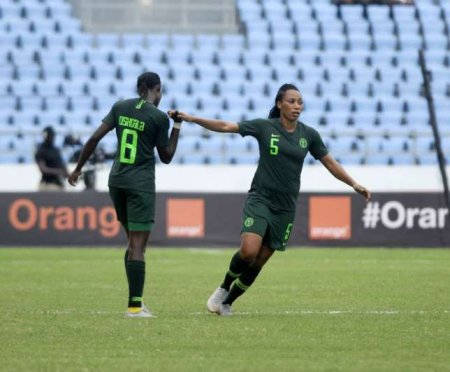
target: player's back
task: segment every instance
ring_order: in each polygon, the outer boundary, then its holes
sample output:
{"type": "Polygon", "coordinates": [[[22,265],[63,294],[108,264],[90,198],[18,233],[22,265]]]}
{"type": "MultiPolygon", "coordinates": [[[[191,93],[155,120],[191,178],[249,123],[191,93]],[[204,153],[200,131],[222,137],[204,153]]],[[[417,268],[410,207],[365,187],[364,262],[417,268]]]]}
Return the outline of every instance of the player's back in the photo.
{"type": "Polygon", "coordinates": [[[154,189],[154,169],[155,159],[154,150],[155,146],[160,147],[164,147],[168,145],[168,135],[169,121],[167,116],[154,105],[140,98],[135,98],[116,102],[109,113],[103,121],[115,129],[118,142],[118,149],[113,166],[111,170],[109,181],[109,186],[128,188],[142,190],[154,189]]]}

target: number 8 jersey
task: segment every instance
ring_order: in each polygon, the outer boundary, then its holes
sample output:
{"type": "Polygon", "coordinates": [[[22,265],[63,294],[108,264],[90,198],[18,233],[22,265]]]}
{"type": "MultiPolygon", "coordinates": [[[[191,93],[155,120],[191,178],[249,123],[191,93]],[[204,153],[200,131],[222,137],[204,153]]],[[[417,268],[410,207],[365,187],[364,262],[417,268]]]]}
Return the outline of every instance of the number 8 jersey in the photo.
{"type": "Polygon", "coordinates": [[[327,155],[328,151],[319,134],[316,130],[298,121],[294,132],[288,132],[283,128],[279,119],[256,119],[239,123],[239,133],[243,136],[249,135],[255,137],[258,142],[260,156],[258,166],[249,191],[250,195],[254,194],[264,197],[270,204],[270,209],[285,211],[295,211],[300,187],[300,178],[304,160],[309,151],[315,159],[319,159],[327,155]]]}
{"type": "Polygon", "coordinates": [[[112,168],[110,172],[108,186],[113,187],[149,192],[155,192],[155,160],[154,147],[167,147],[169,143],[168,133],[169,127],[169,119],[165,113],[152,104],[139,98],[117,101],[103,120],[111,129],[115,129],[118,142],[118,147],[112,168]]]}

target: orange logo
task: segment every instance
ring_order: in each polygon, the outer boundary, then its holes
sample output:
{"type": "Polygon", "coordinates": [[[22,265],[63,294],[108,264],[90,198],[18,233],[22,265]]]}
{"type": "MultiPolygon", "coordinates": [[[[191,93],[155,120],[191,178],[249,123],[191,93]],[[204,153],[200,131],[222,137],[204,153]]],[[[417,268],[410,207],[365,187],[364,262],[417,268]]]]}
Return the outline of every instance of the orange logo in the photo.
{"type": "Polygon", "coordinates": [[[204,237],[205,231],[204,225],[205,205],[204,199],[168,199],[166,206],[167,210],[167,237],[184,238],[193,238],[204,237]]]}
{"type": "Polygon", "coordinates": [[[346,196],[341,196],[337,197],[331,196],[318,196],[309,198],[309,239],[314,240],[326,239],[329,240],[346,240],[351,238],[351,198],[346,196]]]}

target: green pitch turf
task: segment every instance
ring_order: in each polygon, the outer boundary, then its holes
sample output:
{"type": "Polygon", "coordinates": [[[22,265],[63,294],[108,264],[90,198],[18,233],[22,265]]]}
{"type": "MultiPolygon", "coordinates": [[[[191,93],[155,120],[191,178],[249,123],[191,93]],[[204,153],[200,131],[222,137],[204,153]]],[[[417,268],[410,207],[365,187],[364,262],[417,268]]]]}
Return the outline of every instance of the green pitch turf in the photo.
{"type": "Polygon", "coordinates": [[[158,319],[124,319],[127,292],[123,267],[123,251],[118,249],[85,249],[0,249],[0,371],[318,371],[450,371],[450,250],[419,249],[403,250],[371,249],[292,249],[273,257],[251,289],[234,304],[235,316],[224,318],[210,314],[205,309],[206,299],[220,282],[234,250],[150,249],[147,253],[147,282],[144,299],[158,319]]]}

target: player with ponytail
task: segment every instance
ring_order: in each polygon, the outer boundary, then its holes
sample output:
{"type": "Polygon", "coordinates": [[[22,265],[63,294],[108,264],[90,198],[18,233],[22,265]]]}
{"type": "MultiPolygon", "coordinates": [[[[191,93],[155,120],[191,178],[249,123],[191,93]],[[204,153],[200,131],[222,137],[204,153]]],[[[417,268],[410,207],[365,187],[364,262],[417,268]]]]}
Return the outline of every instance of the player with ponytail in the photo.
{"type": "Polygon", "coordinates": [[[196,123],[209,130],[226,133],[238,133],[242,136],[250,135],[256,138],[259,144],[260,154],[259,163],[246,200],[243,211],[240,248],[233,256],[223,281],[207,301],[207,310],[220,315],[232,315],[231,306],[236,299],[246,292],[275,251],[285,251],[294,223],[295,215],[300,186],[300,178],[304,160],[308,152],[317,159],[337,178],[351,187],[368,201],[370,192],[351,178],[340,164],[330,155],[319,134],[315,129],[298,120],[304,107],[303,98],[297,87],[292,84],[284,84],[279,89],[275,98],[275,105],[270,111],[268,119],[258,119],[236,123],[220,120],[215,120],[197,117],[181,112],[169,112],[170,115],[188,122],[196,123]]]}

